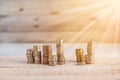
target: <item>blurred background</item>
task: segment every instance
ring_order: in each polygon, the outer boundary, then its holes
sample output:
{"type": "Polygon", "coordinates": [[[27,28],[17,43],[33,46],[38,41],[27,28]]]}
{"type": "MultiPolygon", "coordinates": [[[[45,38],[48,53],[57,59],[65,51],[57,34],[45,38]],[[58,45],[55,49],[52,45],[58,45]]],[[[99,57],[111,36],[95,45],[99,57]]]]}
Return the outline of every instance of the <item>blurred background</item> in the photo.
{"type": "Polygon", "coordinates": [[[0,43],[36,43],[43,42],[41,43],[51,42],[55,42],[56,39],[60,38],[67,42],[73,43],[84,42],[92,40],[96,42],[97,43],[120,43],[120,35],[119,37],[120,31],[119,25],[120,19],[119,21],[120,16],[119,5],[120,1],[118,0],[68,0],[0,0],[0,43]]]}
{"type": "Polygon", "coordinates": [[[120,35],[119,37],[120,31],[120,0],[0,0],[0,73],[0,80],[81,80],[120,80],[120,35]],[[52,54],[56,55],[56,45],[55,43],[56,39],[63,39],[65,44],[64,45],[64,55],[66,60],[66,64],[62,66],[56,65],[58,66],[52,67],[40,64],[27,64],[26,53],[27,49],[31,49],[35,45],[39,45],[41,51],[43,51],[42,46],[45,45],[52,45],[52,54]],[[95,41],[93,52],[95,55],[95,64],[89,65],[77,66],[76,60],[75,49],[79,48],[84,50],[84,54],[87,54],[87,41],[95,41]]]}

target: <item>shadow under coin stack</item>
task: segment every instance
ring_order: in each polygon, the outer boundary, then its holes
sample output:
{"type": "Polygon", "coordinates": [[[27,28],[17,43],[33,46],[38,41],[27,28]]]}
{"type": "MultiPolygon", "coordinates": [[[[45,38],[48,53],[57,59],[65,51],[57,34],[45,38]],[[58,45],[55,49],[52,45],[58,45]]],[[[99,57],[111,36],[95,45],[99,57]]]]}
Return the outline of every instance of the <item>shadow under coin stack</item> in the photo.
{"type": "Polygon", "coordinates": [[[93,49],[93,42],[91,41],[89,41],[87,45],[87,55],[85,55],[86,60],[86,64],[94,64],[95,62],[94,54],[93,49]]]}
{"type": "Polygon", "coordinates": [[[43,64],[49,64],[49,60],[48,60],[51,55],[52,57],[52,46],[50,45],[44,45],[43,48],[43,64]]]}
{"type": "Polygon", "coordinates": [[[77,64],[80,65],[84,65],[85,63],[85,58],[84,54],[83,49],[76,49],[76,54],[77,64]]]}
{"type": "Polygon", "coordinates": [[[65,58],[63,52],[64,54],[63,44],[63,40],[59,39],[60,40],[56,40],[56,44],[57,52],[57,64],[60,65],[64,65],[65,63],[65,58]]]}

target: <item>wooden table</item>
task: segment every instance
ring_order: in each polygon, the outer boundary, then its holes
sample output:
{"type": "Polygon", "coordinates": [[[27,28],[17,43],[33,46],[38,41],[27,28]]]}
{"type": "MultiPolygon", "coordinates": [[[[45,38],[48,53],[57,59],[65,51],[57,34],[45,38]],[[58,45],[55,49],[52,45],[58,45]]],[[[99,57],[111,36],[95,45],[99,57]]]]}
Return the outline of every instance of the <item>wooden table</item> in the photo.
{"type": "MultiPolygon", "coordinates": [[[[66,64],[65,65],[61,65],[51,66],[40,64],[27,64],[26,61],[26,55],[25,53],[27,48],[31,48],[33,44],[0,44],[0,80],[120,80],[120,47],[119,45],[103,44],[96,44],[95,47],[95,53],[96,63],[91,65],[76,65],[75,58],[74,48],[84,48],[85,54],[86,52],[86,44],[65,44],[65,56],[67,60],[66,64]]],[[[50,44],[53,45],[53,52],[55,55],[55,44],[50,44]]],[[[41,44],[41,46],[43,45],[45,44],[41,44]]]]}

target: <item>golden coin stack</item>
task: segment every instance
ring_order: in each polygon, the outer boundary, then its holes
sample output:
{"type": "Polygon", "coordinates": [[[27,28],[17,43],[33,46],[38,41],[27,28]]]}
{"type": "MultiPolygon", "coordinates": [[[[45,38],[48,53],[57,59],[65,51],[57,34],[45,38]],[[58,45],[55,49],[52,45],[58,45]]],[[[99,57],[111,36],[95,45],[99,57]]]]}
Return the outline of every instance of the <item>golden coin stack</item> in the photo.
{"type": "Polygon", "coordinates": [[[93,49],[93,42],[91,41],[89,41],[87,45],[87,55],[85,55],[86,60],[86,64],[94,64],[95,62],[94,54],[93,49]]]}
{"type": "Polygon", "coordinates": [[[49,59],[48,61],[49,57],[50,55],[51,57],[52,53],[52,46],[50,45],[44,45],[43,48],[43,64],[49,64],[49,59]]]}
{"type": "Polygon", "coordinates": [[[63,40],[59,39],[60,40],[56,40],[56,44],[57,52],[57,62],[60,66],[61,65],[65,64],[65,58],[63,52],[64,54],[63,44],[63,40]]]}
{"type": "Polygon", "coordinates": [[[31,49],[27,49],[26,55],[27,57],[27,63],[34,63],[33,50],[31,49]]]}
{"type": "Polygon", "coordinates": [[[56,64],[56,56],[54,55],[50,55],[52,56],[49,56],[48,62],[49,60],[49,66],[55,66],[56,64]]]}
{"type": "Polygon", "coordinates": [[[83,49],[76,49],[76,54],[77,64],[80,65],[81,63],[81,65],[85,64],[85,58],[84,54],[83,49]]]}
{"type": "Polygon", "coordinates": [[[34,63],[39,64],[41,63],[41,51],[39,51],[39,46],[35,45],[34,44],[33,49],[34,61],[34,63]]]}

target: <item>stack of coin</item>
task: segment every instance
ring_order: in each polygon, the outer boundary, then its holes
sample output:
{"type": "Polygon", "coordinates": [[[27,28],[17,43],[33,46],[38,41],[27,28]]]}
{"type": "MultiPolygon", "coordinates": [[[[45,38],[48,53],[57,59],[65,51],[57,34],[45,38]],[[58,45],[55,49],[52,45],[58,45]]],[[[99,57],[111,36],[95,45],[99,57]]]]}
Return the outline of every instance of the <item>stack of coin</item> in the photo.
{"type": "Polygon", "coordinates": [[[26,55],[27,57],[27,63],[34,63],[33,50],[31,49],[27,49],[26,55]]]}
{"type": "Polygon", "coordinates": [[[85,55],[86,63],[87,64],[94,64],[95,63],[95,59],[94,55],[85,55]]]}
{"type": "Polygon", "coordinates": [[[56,64],[56,57],[57,56],[53,55],[48,57],[50,58],[48,59],[49,61],[49,66],[55,66],[56,64]]]}
{"type": "Polygon", "coordinates": [[[85,64],[85,58],[84,54],[83,49],[76,49],[76,54],[77,64],[80,65],[81,63],[81,65],[85,64]]]}
{"type": "Polygon", "coordinates": [[[33,48],[33,53],[34,59],[34,63],[39,64],[41,63],[41,51],[39,51],[39,46],[38,45],[34,45],[33,48]]]}
{"type": "Polygon", "coordinates": [[[57,55],[65,53],[64,52],[63,45],[64,47],[63,42],[63,40],[59,39],[57,40],[56,41],[56,45],[57,51],[57,55]]]}
{"type": "Polygon", "coordinates": [[[57,60],[58,65],[64,65],[65,63],[65,58],[63,54],[59,54],[57,55],[58,59],[57,58],[58,62],[57,60]]]}
{"type": "Polygon", "coordinates": [[[44,45],[43,48],[43,64],[49,64],[48,58],[49,58],[50,55],[51,57],[52,53],[52,46],[50,45],[44,45]]]}
{"type": "Polygon", "coordinates": [[[33,63],[40,64],[41,62],[41,51],[39,51],[39,46],[35,45],[34,44],[33,49],[28,49],[26,54],[27,58],[27,63],[33,63]]]}
{"type": "Polygon", "coordinates": [[[87,45],[87,51],[88,55],[94,55],[93,49],[94,47],[93,46],[93,42],[91,41],[89,41],[87,45]]]}
{"type": "Polygon", "coordinates": [[[57,62],[60,66],[61,65],[65,64],[65,58],[63,52],[64,54],[63,44],[63,40],[59,39],[57,40],[56,41],[57,54],[57,62]]]}
{"type": "Polygon", "coordinates": [[[85,55],[86,60],[86,64],[94,64],[95,62],[93,49],[93,42],[91,41],[89,41],[87,45],[87,55],[85,55]]]}
{"type": "Polygon", "coordinates": [[[41,51],[34,51],[34,60],[36,64],[40,64],[41,62],[41,51]]]}
{"type": "Polygon", "coordinates": [[[35,51],[39,51],[39,46],[37,45],[33,45],[33,50],[35,51]]]}

